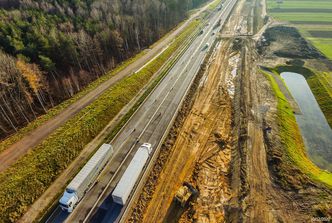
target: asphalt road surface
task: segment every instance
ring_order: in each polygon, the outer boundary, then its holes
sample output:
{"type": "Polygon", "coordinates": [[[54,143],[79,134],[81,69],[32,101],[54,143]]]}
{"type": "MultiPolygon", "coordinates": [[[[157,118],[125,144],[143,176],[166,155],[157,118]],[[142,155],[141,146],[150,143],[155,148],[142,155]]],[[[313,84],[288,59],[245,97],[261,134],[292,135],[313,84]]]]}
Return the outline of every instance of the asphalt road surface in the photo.
{"type": "Polygon", "coordinates": [[[69,215],[58,208],[50,216],[48,222],[78,222],[82,221],[93,222],[114,222],[118,221],[125,208],[115,204],[112,200],[110,195],[140,145],[145,142],[151,143],[154,149],[159,144],[181,101],[200,68],[209,49],[216,38],[215,33],[218,33],[231,12],[236,0],[228,0],[221,11],[214,11],[206,23],[203,34],[197,36],[186,51],[176,63],[166,76],[132,117],[125,126],[111,143],[115,150],[114,155],[107,166],[105,168],[97,182],[84,197],[75,209],[74,212],[69,215]],[[221,26],[217,26],[219,19],[221,26]],[[106,186],[107,190],[103,191],[106,186]],[[209,42],[209,46],[205,45],[209,42]]]}
{"type": "Polygon", "coordinates": [[[207,5],[194,14],[182,25],[157,44],[144,55],[136,61],[129,65],[124,69],[108,80],[101,84],[99,86],[65,109],[59,114],[49,120],[42,125],[30,132],[23,138],[12,145],[1,153],[0,154],[0,172],[5,170],[14,163],[31,149],[40,143],[68,120],[94,101],[104,92],[120,80],[130,75],[138,70],[150,61],[164,49],[182,30],[200,13],[208,8],[208,5],[207,5]]]}

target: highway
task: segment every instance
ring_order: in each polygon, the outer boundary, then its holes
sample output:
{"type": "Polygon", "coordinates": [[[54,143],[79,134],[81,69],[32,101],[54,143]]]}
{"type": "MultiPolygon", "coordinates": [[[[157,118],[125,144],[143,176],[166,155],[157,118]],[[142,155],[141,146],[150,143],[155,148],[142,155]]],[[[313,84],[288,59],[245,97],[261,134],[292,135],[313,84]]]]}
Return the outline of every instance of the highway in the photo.
{"type": "Polygon", "coordinates": [[[171,32],[169,34],[149,48],[144,55],[117,73],[112,77],[99,85],[94,89],[85,95],[83,96],[56,115],[35,129],[31,131],[21,139],[16,142],[0,153],[0,172],[4,171],[27,153],[31,149],[39,144],[67,121],[93,102],[108,89],[121,80],[131,75],[141,69],[153,60],[159,53],[167,48],[172,42],[187,26],[193,20],[202,12],[208,8],[210,4],[207,4],[189,17],[184,23],[171,32]]]}
{"type": "Polygon", "coordinates": [[[101,174],[96,184],[88,192],[72,213],[69,215],[58,208],[51,214],[47,222],[115,222],[119,221],[126,207],[122,207],[113,203],[110,195],[132,158],[139,146],[145,142],[151,143],[155,151],[165,134],[167,134],[167,130],[180,105],[182,100],[199,70],[209,49],[216,38],[218,33],[230,14],[237,0],[228,0],[221,11],[215,10],[210,16],[204,27],[204,32],[196,37],[188,48],[178,60],[166,76],[156,88],[143,103],[117,135],[111,142],[115,152],[109,163],[101,174]],[[221,25],[217,26],[219,19],[221,25]],[[205,45],[209,42],[209,46],[205,45]]]}

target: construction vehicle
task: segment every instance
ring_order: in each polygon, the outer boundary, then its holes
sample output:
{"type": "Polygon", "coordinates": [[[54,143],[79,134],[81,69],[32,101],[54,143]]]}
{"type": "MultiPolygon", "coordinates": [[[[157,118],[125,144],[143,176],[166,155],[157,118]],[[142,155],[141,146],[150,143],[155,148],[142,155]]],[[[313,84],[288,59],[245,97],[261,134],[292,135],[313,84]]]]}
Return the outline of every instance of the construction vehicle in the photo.
{"type": "Polygon", "coordinates": [[[182,206],[180,207],[185,207],[190,201],[191,200],[197,196],[198,192],[192,185],[186,182],[185,181],[181,187],[180,187],[175,195],[174,199],[182,206]]]}

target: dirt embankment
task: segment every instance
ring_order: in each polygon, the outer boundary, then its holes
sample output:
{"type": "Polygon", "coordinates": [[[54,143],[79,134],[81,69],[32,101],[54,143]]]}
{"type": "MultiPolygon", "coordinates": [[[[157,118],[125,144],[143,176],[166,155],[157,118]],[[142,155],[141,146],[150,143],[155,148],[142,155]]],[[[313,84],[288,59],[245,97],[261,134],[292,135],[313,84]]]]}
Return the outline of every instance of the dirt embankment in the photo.
{"type": "Polygon", "coordinates": [[[241,56],[241,64],[236,86],[234,106],[235,117],[234,121],[235,127],[235,145],[232,151],[232,197],[228,211],[230,222],[236,222],[240,221],[249,222],[300,222],[308,217],[300,213],[297,208],[293,205],[292,198],[285,193],[274,186],[267,162],[266,145],[264,134],[266,126],[265,120],[270,118],[271,114],[275,111],[275,99],[267,81],[264,78],[257,70],[255,62],[258,58],[254,51],[255,47],[253,41],[249,39],[243,39],[238,43],[242,45],[241,56]]]}
{"type": "MultiPolygon", "coordinates": [[[[320,216],[329,211],[329,206],[324,207],[322,201],[327,201],[331,198],[328,190],[313,184],[291,164],[283,162],[284,166],[277,165],[284,159],[285,153],[278,135],[277,112],[277,102],[270,84],[259,71],[258,63],[267,58],[257,53],[256,42],[249,37],[231,38],[235,34],[241,34],[252,31],[249,15],[247,21],[244,16],[236,22],[231,21],[235,28],[231,30],[229,25],[225,27],[227,37],[216,51],[208,71],[199,75],[167,139],[162,148],[157,162],[141,194],[138,202],[132,211],[130,222],[255,222],[307,222],[312,220],[314,216],[320,216]],[[182,208],[174,202],[174,196],[184,182],[188,182],[198,190],[198,197],[182,208]],[[290,186],[284,187],[279,183],[286,178],[280,178],[275,168],[284,168],[289,177],[287,181],[290,186]]],[[[248,12],[248,1],[241,0],[236,13],[241,13],[241,9],[248,12]]]]}
{"type": "Polygon", "coordinates": [[[296,28],[287,26],[281,25],[277,23],[272,23],[265,31],[262,36],[257,43],[257,50],[261,57],[261,63],[264,66],[274,67],[283,64],[292,65],[300,68],[304,66],[310,67],[316,70],[323,71],[328,71],[328,72],[332,70],[332,62],[319,52],[311,43],[304,39],[296,28]]]}
{"type": "MultiPolygon", "coordinates": [[[[192,110],[187,118],[182,130],[183,134],[175,144],[175,148],[182,148],[190,154],[190,159],[186,159],[183,155],[183,160],[192,165],[193,160],[195,163],[192,171],[182,171],[185,180],[190,182],[199,192],[197,200],[193,202],[187,211],[180,217],[179,222],[223,222],[225,219],[225,208],[230,196],[230,183],[229,178],[231,153],[232,131],[232,88],[228,85],[233,78],[231,72],[236,64],[229,58],[231,54],[230,41],[226,41],[222,45],[213,63],[210,68],[202,87],[199,92],[192,110]]],[[[178,188],[173,188],[172,194],[178,188]]],[[[237,55],[232,56],[237,58],[237,55]]]]}
{"type": "MultiPolygon", "coordinates": [[[[332,219],[332,191],[316,182],[314,182],[306,175],[299,170],[289,158],[285,149],[282,143],[283,139],[280,135],[279,129],[277,111],[276,113],[277,102],[273,97],[269,97],[270,107],[263,120],[264,125],[272,127],[272,134],[264,133],[264,138],[266,146],[267,160],[272,182],[277,191],[281,194],[285,194],[288,200],[291,200],[292,205],[285,204],[288,209],[300,214],[295,220],[298,222],[306,222],[318,219],[317,217],[324,217],[329,216],[330,220],[332,219]]],[[[295,28],[280,26],[279,25],[270,28],[265,31],[263,37],[257,45],[260,56],[260,62],[263,66],[272,67],[279,66],[280,64],[291,65],[277,68],[279,72],[284,70],[297,72],[302,74],[307,78],[315,74],[306,68],[313,69],[319,71],[330,71],[332,68],[332,63],[326,59],[309,43],[303,39],[295,28]]],[[[272,91],[270,86],[267,85],[268,92],[272,91]]],[[[284,95],[290,94],[284,90],[284,95]]]]}
{"type": "Polygon", "coordinates": [[[190,89],[174,122],[165,141],[161,147],[156,163],[152,169],[144,187],[137,202],[131,211],[130,216],[128,222],[142,222],[144,213],[145,213],[148,206],[151,202],[152,197],[156,192],[156,186],[159,181],[162,172],[172,153],[174,144],[180,133],[180,128],[183,124],[193,105],[193,98],[195,97],[197,89],[199,88],[200,81],[206,70],[208,61],[204,61],[204,62],[190,89]]]}

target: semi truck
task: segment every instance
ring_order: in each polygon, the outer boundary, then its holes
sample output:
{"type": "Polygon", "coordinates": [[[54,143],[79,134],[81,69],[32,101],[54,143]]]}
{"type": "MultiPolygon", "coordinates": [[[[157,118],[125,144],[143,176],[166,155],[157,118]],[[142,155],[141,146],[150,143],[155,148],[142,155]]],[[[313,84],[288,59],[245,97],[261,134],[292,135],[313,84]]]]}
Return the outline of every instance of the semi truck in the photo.
{"type": "Polygon", "coordinates": [[[132,160],[127,168],[124,173],[116,187],[112,193],[112,197],[114,202],[121,205],[125,205],[133,189],[149,158],[152,151],[152,146],[148,143],[143,143],[139,148],[135,154],[132,160]]]}
{"type": "Polygon", "coordinates": [[[63,195],[59,201],[59,204],[62,210],[69,212],[72,212],[79,202],[94,183],[99,174],[103,169],[113,153],[113,147],[109,144],[103,144],[91,158],[84,166],[80,171],[68,185],[65,190],[63,195]]]}

